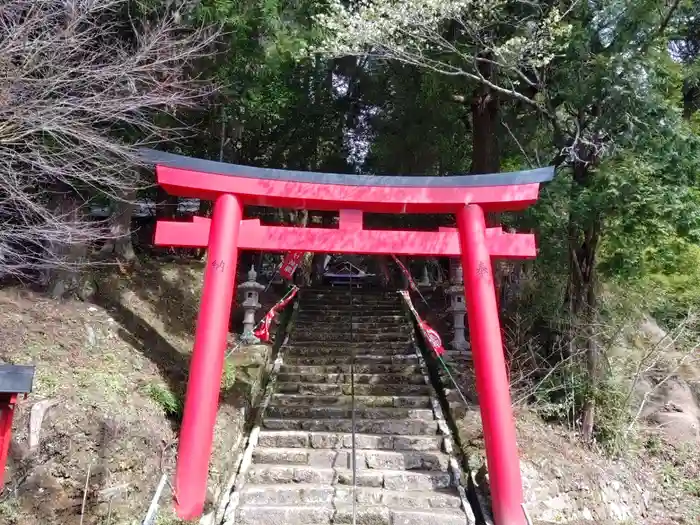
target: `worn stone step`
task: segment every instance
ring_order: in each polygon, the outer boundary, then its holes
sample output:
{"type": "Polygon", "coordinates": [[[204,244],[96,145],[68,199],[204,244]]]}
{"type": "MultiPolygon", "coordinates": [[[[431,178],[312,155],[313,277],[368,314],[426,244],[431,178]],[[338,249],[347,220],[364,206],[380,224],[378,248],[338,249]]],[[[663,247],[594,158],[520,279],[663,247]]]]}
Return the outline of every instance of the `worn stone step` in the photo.
{"type": "Polygon", "coordinates": [[[344,289],[336,288],[328,291],[308,292],[302,294],[301,299],[305,301],[326,302],[340,301],[349,299],[368,302],[377,301],[396,302],[400,297],[398,293],[372,293],[359,291],[348,287],[344,289]]]}
{"type": "MultiPolygon", "coordinates": [[[[303,311],[299,311],[296,317],[296,324],[307,323],[328,323],[330,324],[348,322],[346,314],[336,313],[319,310],[315,312],[303,311]]],[[[406,316],[404,312],[389,314],[379,312],[377,313],[369,313],[361,311],[357,312],[353,311],[353,322],[358,323],[402,323],[406,322],[406,316]]]]}
{"type": "MultiPolygon", "coordinates": [[[[283,448],[343,449],[352,449],[352,433],[337,432],[289,431],[262,430],[259,435],[258,445],[262,447],[283,448]]],[[[443,435],[403,435],[369,434],[355,433],[355,446],[357,450],[362,449],[408,451],[442,451],[443,435]]]]}
{"type": "Polygon", "coordinates": [[[358,396],[385,396],[414,395],[430,395],[430,390],[427,385],[413,384],[354,384],[340,384],[318,383],[284,383],[278,382],[275,389],[279,393],[294,393],[304,395],[352,395],[353,391],[358,396]]]}
{"type": "Polygon", "coordinates": [[[315,327],[320,331],[332,331],[340,329],[347,330],[349,325],[352,325],[354,331],[366,331],[385,330],[392,327],[405,327],[411,330],[411,326],[406,316],[391,318],[381,318],[369,315],[365,316],[361,319],[357,316],[353,314],[352,323],[349,318],[345,318],[338,320],[331,319],[331,320],[321,317],[317,319],[303,319],[303,322],[299,322],[299,317],[296,318],[295,326],[299,328],[315,327]]]}
{"type": "Polygon", "coordinates": [[[351,333],[346,330],[340,330],[337,332],[320,333],[313,329],[305,332],[295,330],[292,335],[295,346],[314,346],[319,347],[336,346],[340,346],[340,343],[348,343],[367,348],[369,346],[373,347],[385,343],[399,343],[410,344],[412,335],[408,330],[402,333],[396,331],[380,333],[351,333]]]}
{"type": "Polygon", "coordinates": [[[342,296],[329,299],[324,298],[314,299],[303,299],[300,303],[300,309],[314,309],[323,306],[334,309],[367,308],[388,308],[397,309],[402,308],[402,303],[393,298],[389,299],[375,298],[371,299],[360,297],[353,297],[351,300],[349,296],[342,297],[342,296]]]}
{"type": "MultiPolygon", "coordinates": [[[[460,509],[431,509],[427,511],[422,511],[415,509],[403,509],[391,508],[381,505],[368,506],[359,506],[355,509],[356,517],[356,524],[362,525],[465,525],[467,521],[466,514],[460,509]]],[[[333,524],[353,524],[353,508],[351,504],[346,505],[336,504],[333,519],[333,524]]]]}
{"type": "Polygon", "coordinates": [[[312,484],[329,485],[333,483],[336,477],[334,469],[326,468],[328,469],[315,468],[307,466],[281,465],[272,465],[252,464],[249,469],[247,475],[247,480],[248,484],[299,484],[297,483],[312,484]]]}
{"type": "Polygon", "coordinates": [[[327,341],[333,341],[344,342],[351,341],[355,343],[370,343],[377,344],[387,342],[399,343],[400,342],[410,342],[410,334],[406,332],[395,331],[371,334],[369,333],[357,333],[351,334],[347,331],[334,334],[329,334],[327,339],[323,339],[323,334],[314,332],[300,333],[293,331],[292,338],[296,345],[322,344],[327,341]]]}
{"type": "Polygon", "coordinates": [[[295,324],[293,333],[295,338],[309,338],[313,335],[315,339],[323,341],[332,341],[336,338],[341,338],[346,341],[350,341],[350,335],[352,338],[367,337],[385,334],[395,334],[408,335],[412,333],[412,327],[396,323],[379,326],[350,328],[350,323],[341,324],[339,323],[331,327],[320,327],[313,323],[306,324],[295,324]]]}
{"type": "Polygon", "coordinates": [[[244,486],[240,493],[240,505],[298,505],[302,506],[313,505],[331,505],[335,496],[335,489],[332,485],[301,484],[270,484],[254,485],[248,484],[244,486]]]}
{"type": "Polygon", "coordinates": [[[393,396],[386,395],[382,396],[378,395],[357,395],[353,396],[347,395],[321,395],[315,394],[311,395],[293,394],[273,394],[272,399],[273,405],[290,406],[304,406],[325,407],[332,406],[336,407],[349,406],[353,405],[357,408],[380,408],[384,407],[405,408],[431,408],[430,396],[409,395],[393,396]]]}
{"type": "Polygon", "coordinates": [[[371,365],[379,365],[406,364],[410,365],[418,363],[418,356],[415,354],[397,354],[393,355],[369,354],[357,354],[353,357],[351,351],[347,351],[345,356],[339,355],[323,357],[309,356],[300,356],[283,354],[283,363],[290,365],[305,365],[307,364],[315,366],[324,365],[349,365],[354,362],[357,372],[361,373],[356,366],[371,365]]]}
{"type": "MultiPolygon", "coordinates": [[[[351,469],[333,468],[321,468],[304,465],[278,465],[252,464],[248,472],[248,482],[252,484],[267,484],[300,483],[321,484],[352,485],[353,478],[351,469]]],[[[356,471],[356,486],[365,486],[399,491],[414,490],[418,491],[444,489],[452,486],[452,480],[449,472],[437,471],[417,471],[364,469],[356,471]]]]}
{"type": "MultiPolygon", "coordinates": [[[[293,406],[272,404],[268,406],[265,416],[272,418],[311,419],[352,419],[352,405],[338,406],[325,406],[303,405],[293,406]]],[[[355,406],[355,417],[359,419],[386,420],[406,419],[430,421],[434,419],[432,408],[394,407],[362,407],[355,406]]]]}
{"type": "Polygon", "coordinates": [[[302,299],[299,303],[299,310],[316,310],[324,308],[343,310],[350,309],[372,308],[385,309],[403,309],[403,303],[398,297],[393,299],[378,299],[370,300],[360,297],[353,297],[351,304],[349,296],[329,300],[317,299],[316,300],[302,299]]]}
{"type": "Polygon", "coordinates": [[[373,354],[381,354],[384,350],[395,349],[415,348],[412,341],[392,342],[384,342],[380,345],[357,341],[352,341],[347,338],[343,338],[341,333],[337,340],[331,340],[307,342],[297,342],[293,339],[284,346],[284,350],[303,349],[309,348],[320,349],[356,349],[358,354],[364,353],[373,354]]]}
{"type": "Polygon", "coordinates": [[[407,336],[413,332],[411,327],[396,323],[388,325],[358,328],[351,331],[348,324],[337,324],[332,327],[320,327],[312,323],[306,324],[294,324],[293,338],[313,338],[324,342],[343,339],[345,343],[360,337],[367,337],[390,333],[407,336]]]}
{"type": "Polygon", "coordinates": [[[378,320],[376,316],[401,316],[405,323],[406,315],[403,309],[391,307],[357,306],[343,308],[337,307],[328,307],[324,305],[320,305],[315,308],[300,309],[296,319],[308,319],[332,321],[336,321],[341,320],[346,323],[351,322],[370,322],[373,320],[378,320]]]}
{"type": "MultiPolygon", "coordinates": [[[[352,367],[355,374],[375,375],[380,374],[422,375],[422,371],[420,366],[416,360],[408,363],[395,363],[389,364],[385,363],[373,364],[356,364],[352,367]]],[[[351,373],[351,365],[347,364],[313,365],[298,363],[281,364],[280,373],[303,374],[325,374],[334,373],[347,374],[351,373]]]]}
{"type": "Polygon", "coordinates": [[[412,371],[408,374],[396,373],[373,374],[327,373],[329,374],[318,373],[306,373],[302,374],[288,373],[282,373],[278,374],[277,379],[278,383],[312,383],[349,384],[353,378],[356,384],[379,384],[383,385],[398,384],[402,384],[425,385],[425,380],[422,375],[416,373],[412,371]]]}
{"type": "Polygon", "coordinates": [[[388,507],[416,510],[437,509],[460,509],[461,501],[455,489],[443,489],[425,492],[417,491],[395,491],[370,487],[359,487],[339,486],[306,484],[302,483],[292,484],[278,484],[247,485],[241,490],[240,505],[328,505],[335,502],[344,505],[352,504],[353,499],[360,505],[382,505],[388,507]]]}
{"type": "MultiPolygon", "coordinates": [[[[344,357],[351,356],[353,352],[353,347],[347,347],[339,345],[335,345],[330,347],[302,346],[286,347],[283,351],[283,356],[291,358],[312,357],[344,357]]],[[[389,347],[370,348],[366,345],[355,347],[354,351],[356,355],[364,356],[369,355],[378,358],[396,355],[408,355],[415,356],[417,351],[409,344],[403,344],[389,347]]]]}
{"type": "MultiPolygon", "coordinates": [[[[347,450],[292,448],[274,448],[256,447],[253,451],[252,459],[254,464],[295,465],[308,466],[322,468],[343,468],[348,469],[352,468],[352,450],[347,450]]],[[[356,463],[359,470],[359,463],[356,463]]]]}
{"type": "Polygon", "coordinates": [[[317,525],[330,524],[335,511],[331,506],[312,505],[308,506],[275,506],[267,505],[263,506],[251,505],[241,505],[236,512],[237,517],[235,523],[238,525],[281,525],[285,524],[294,525],[301,525],[310,524],[317,525]]]}
{"type": "Polygon", "coordinates": [[[371,487],[356,487],[354,492],[352,487],[344,486],[335,486],[334,502],[342,504],[351,504],[354,499],[359,505],[381,505],[394,508],[424,510],[429,509],[460,509],[462,503],[455,487],[426,491],[396,491],[371,487]]]}
{"type": "MultiPolygon", "coordinates": [[[[426,413],[423,419],[398,418],[394,419],[362,418],[369,414],[357,414],[353,430],[357,433],[403,436],[410,435],[415,436],[436,435],[438,431],[437,421],[433,419],[432,410],[430,414],[426,413]]],[[[262,427],[267,430],[302,430],[318,432],[332,432],[351,433],[353,429],[353,422],[348,413],[343,413],[334,418],[327,418],[327,414],[321,418],[305,418],[301,417],[293,418],[279,418],[280,414],[275,414],[271,417],[263,418],[262,427]]]]}
{"type": "MultiPolygon", "coordinates": [[[[368,486],[385,488],[391,490],[431,490],[450,487],[452,483],[450,473],[439,471],[431,471],[427,472],[396,470],[381,470],[367,469],[356,472],[357,486],[368,486]]],[[[335,469],[335,483],[341,485],[352,485],[352,469],[335,469]]]]}
{"type": "MultiPolygon", "coordinates": [[[[397,451],[375,450],[359,450],[355,449],[355,464],[357,470],[371,469],[394,470],[447,471],[449,459],[447,455],[439,451],[397,451]]],[[[253,462],[257,464],[279,464],[302,465],[324,468],[342,468],[351,469],[353,452],[351,449],[280,448],[256,447],[253,452],[253,462]]]]}

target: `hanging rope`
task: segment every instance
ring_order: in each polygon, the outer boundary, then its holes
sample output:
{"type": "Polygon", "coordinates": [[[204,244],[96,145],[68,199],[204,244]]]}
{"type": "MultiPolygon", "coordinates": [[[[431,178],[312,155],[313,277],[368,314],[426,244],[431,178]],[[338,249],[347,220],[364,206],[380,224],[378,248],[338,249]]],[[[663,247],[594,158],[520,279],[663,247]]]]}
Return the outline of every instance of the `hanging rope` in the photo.
{"type": "MultiPolygon", "coordinates": [[[[400,292],[404,298],[417,321],[426,341],[432,348],[438,360],[443,367],[448,377],[465,405],[469,404],[462,390],[457,383],[447,364],[443,358],[444,350],[438,334],[423,321],[413,305],[410,297],[410,293],[407,289],[400,292]]],[[[416,292],[429,311],[431,307],[415,283],[409,271],[399,260],[395,255],[391,255],[408,281],[409,288],[416,292]]]]}
{"type": "MultiPolygon", "coordinates": [[[[269,327],[275,315],[279,310],[284,309],[297,293],[299,289],[296,285],[293,285],[285,294],[266,314],[263,318],[258,321],[253,329],[253,334],[263,341],[269,341],[269,327]]],[[[225,358],[230,357],[233,353],[239,349],[242,343],[239,341],[233,348],[226,353],[225,358]]]]}
{"type": "Polygon", "coordinates": [[[349,277],[350,324],[351,361],[350,367],[351,383],[351,438],[352,456],[351,460],[352,472],[352,525],[356,525],[356,439],[355,388],[354,375],[355,371],[356,349],[354,345],[354,327],[353,314],[354,310],[353,299],[352,272],[349,277]]]}

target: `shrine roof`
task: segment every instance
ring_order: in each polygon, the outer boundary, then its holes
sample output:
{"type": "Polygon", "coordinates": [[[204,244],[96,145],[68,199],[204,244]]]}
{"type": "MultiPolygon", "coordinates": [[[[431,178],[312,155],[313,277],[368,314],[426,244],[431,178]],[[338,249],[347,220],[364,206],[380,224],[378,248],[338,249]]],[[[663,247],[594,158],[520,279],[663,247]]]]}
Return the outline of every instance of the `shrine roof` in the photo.
{"type": "Polygon", "coordinates": [[[430,176],[412,175],[408,176],[343,174],[254,167],[195,158],[143,148],[140,152],[146,161],[154,164],[206,174],[221,175],[279,181],[352,186],[397,187],[413,188],[436,187],[485,187],[540,183],[551,181],[555,173],[553,166],[505,173],[470,175],[430,176]]]}
{"type": "Polygon", "coordinates": [[[186,197],[213,200],[223,193],[236,193],[245,204],[323,210],[344,208],[383,213],[452,213],[466,204],[480,204],[486,211],[500,211],[521,209],[537,201],[540,184],[552,180],[555,168],[549,167],[506,173],[440,176],[387,176],[327,173],[255,167],[218,162],[144,149],[139,152],[143,160],[156,166],[158,184],[171,194],[186,197]]]}

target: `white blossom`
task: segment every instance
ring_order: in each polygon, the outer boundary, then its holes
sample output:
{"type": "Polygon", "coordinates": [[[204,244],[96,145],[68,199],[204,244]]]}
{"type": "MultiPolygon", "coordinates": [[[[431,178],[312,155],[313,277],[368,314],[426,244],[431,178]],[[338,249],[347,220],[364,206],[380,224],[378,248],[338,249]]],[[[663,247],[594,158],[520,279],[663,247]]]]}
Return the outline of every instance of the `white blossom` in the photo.
{"type": "Polygon", "coordinates": [[[571,28],[557,8],[522,0],[365,0],[349,8],[340,0],[331,0],[328,11],[315,19],[326,35],[321,44],[310,52],[332,57],[368,55],[428,68],[443,74],[462,75],[481,81],[487,81],[479,74],[478,61],[488,62],[497,67],[500,78],[511,79],[495,87],[515,95],[515,79],[520,84],[529,81],[523,74],[544,67],[566,48],[571,28]]]}

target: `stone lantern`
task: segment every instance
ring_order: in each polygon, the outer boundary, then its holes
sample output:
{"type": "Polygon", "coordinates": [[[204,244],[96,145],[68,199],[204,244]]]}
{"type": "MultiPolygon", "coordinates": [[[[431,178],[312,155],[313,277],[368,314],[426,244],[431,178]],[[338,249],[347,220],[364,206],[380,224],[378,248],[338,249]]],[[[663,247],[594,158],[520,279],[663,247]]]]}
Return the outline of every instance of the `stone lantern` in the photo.
{"type": "Polygon", "coordinates": [[[430,288],[431,284],[427,265],[423,265],[423,269],[421,279],[416,283],[419,288],[430,288]]]}
{"type": "Polygon", "coordinates": [[[465,336],[465,320],[466,308],[464,292],[463,271],[461,264],[458,260],[451,260],[451,286],[446,290],[446,294],[450,297],[451,304],[448,310],[453,314],[453,321],[454,337],[451,343],[452,349],[463,351],[470,349],[470,345],[465,336]]]}
{"type": "Polygon", "coordinates": [[[260,342],[258,338],[253,333],[255,326],[255,313],[262,306],[259,302],[259,293],[266,287],[256,281],[257,277],[257,273],[252,265],[248,273],[248,279],[237,287],[242,291],[244,296],[244,300],[241,304],[244,310],[243,329],[241,336],[241,342],[244,344],[256,344],[260,342]]]}

